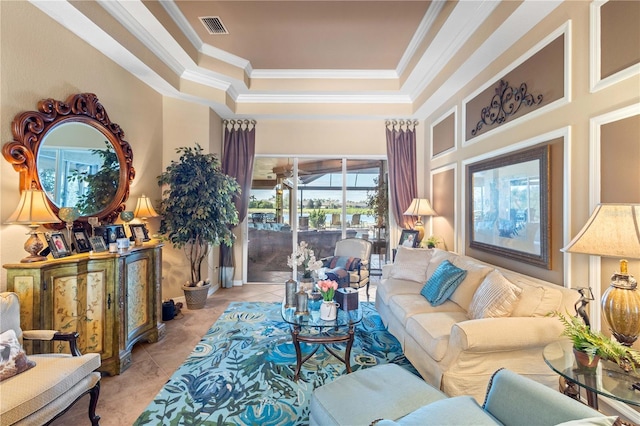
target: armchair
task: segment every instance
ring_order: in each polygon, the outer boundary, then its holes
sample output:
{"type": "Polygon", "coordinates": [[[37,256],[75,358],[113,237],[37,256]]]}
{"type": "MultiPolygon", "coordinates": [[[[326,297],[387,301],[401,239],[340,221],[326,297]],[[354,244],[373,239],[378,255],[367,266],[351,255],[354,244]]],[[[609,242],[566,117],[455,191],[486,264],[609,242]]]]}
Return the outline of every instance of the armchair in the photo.
{"type": "Polygon", "coordinates": [[[100,373],[95,371],[101,364],[100,355],[96,353],[81,355],[76,345],[77,332],[65,333],[49,330],[40,330],[22,331],[20,327],[20,308],[17,294],[10,292],[0,293],[0,340],[2,363],[7,363],[8,348],[12,346],[12,354],[19,343],[21,353],[22,340],[69,341],[71,354],[45,354],[28,356],[29,361],[34,361],[36,366],[0,381],[0,425],[19,425],[48,424],[63,414],[77,401],[86,394],[90,394],[88,414],[92,425],[98,426],[100,417],[95,414],[100,388],[100,373]],[[17,343],[10,337],[6,336],[17,338],[17,343]]]}
{"type": "Polygon", "coordinates": [[[336,242],[333,257],[325,260],[325,265],[335,269],[344,269],[349,275],[348,286],[356,288],[360,288],[366,285],[366,294],[369,295],[369,268],[372,250],[372,242],[359,238],[346,238],[336,242]],[[359,259],[359,262],[347,262],[349,258],[359,259]],[[345,263],[340,260],[345,258],[345,263]]]}

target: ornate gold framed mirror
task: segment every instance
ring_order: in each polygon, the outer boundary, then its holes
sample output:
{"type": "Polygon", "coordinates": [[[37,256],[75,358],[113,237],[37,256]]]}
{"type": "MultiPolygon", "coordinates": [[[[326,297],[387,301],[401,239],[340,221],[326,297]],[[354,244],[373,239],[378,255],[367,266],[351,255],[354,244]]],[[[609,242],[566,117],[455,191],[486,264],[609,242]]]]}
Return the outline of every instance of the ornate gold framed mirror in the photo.
{"type": "Polygon", "coordinates": [[[12,123],[13,141],[3,145],[3,155],[20,175],[20,190],[31,188],[32,184],[45,191],[52,210],[57,214],[62,207],[75,207],[80,213],[78,220],[86,223],[88,217],[93,216],[103,222],[112,223],[125,208],[125,202],[128,198],[130,185],[136,173],[132,165],[133,155],[130,145],[124,138],[124,133],[117,123],[111,122],[105,109],[94,93],[82,93],[69,96],[65,101],[44,98],[37,105],[37,111],[28,111],[17,114],[12,123]]]}

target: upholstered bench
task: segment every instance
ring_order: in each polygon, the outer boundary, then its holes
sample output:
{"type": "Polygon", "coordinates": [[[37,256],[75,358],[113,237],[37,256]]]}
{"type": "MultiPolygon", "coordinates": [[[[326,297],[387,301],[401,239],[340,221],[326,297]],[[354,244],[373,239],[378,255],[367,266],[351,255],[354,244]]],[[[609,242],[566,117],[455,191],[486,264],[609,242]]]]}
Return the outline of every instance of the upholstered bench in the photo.
{"type": "Polygon", "coordinates": [[[358,371],[341,377],[314,390],[310,404],[310,425],[368,425],[385,426],[424,425],[428,424],[441,425],[469,426],[522,425],[549,426],[580,420],[580,425],[613,425],[617,417],[608,417],[589,407],[541,384],[505,369],[499,370],[492,376],[483,405],[479,405],[472,396],[448,397],[405,369],[395,364],[386,364],[358,371]]]}
{"type": "Polygon", "coordinates": [[[385,418],[397,419],[431,402],[447,398],[445,394],[434,388],[417,376],[395,364],[384,364],[342,376],[336,380],[314,390],[310,404],[310,425],[369,425],[373,420],[385,418]]]}

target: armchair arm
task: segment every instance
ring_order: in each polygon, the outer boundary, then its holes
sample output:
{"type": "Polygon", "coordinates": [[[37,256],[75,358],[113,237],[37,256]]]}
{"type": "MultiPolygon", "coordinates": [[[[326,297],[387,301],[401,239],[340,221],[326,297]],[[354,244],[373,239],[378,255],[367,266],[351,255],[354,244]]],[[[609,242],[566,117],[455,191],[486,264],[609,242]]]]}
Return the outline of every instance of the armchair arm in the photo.
{"type": "Polygon", "coordinates": [[[79,336],[78,332],[63,332],[52,330],[29,330],[27,331],[23,331],[23,339],[30,340],[55,341],[65,341],[69,342],[70,350],[72,356],[80,356],[82,355],[77,346],[77,340],[79,336]]]}

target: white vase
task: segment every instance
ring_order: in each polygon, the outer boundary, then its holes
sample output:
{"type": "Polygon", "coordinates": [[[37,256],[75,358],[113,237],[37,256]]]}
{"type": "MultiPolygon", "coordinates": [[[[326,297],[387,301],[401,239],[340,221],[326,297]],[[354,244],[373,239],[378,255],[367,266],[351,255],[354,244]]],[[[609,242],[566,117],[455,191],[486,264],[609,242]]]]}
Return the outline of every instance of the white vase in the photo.
{"type": "Polygon", "coordinates": [[[320,319],[327,321],[331,321],[336,319],[337,315],[337,303],[332,301],[323,301],[320,307],[320,319]]]}

